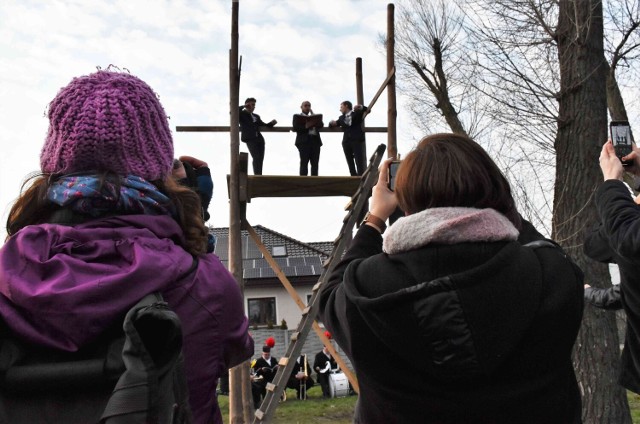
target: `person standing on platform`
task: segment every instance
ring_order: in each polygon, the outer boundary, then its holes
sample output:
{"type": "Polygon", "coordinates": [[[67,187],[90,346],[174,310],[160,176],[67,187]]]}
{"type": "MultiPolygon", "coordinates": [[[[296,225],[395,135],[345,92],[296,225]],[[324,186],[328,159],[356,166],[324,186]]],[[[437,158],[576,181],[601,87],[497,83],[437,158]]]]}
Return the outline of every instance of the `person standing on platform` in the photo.
{"type": "Polygon", "coordinates": [[[252,158],[252,163],[254,175],[262,175],[262,171],[265,149],[265,141],[259,129],[262,126],[272,127],[278,122],[274,119],[267,123],[263,122],[258,114],[253,113],[255,109],[256,102],[256,98],[247,98],[244,105],[239,106],[239,121],[241,133],[241,141],[246,143],[252,158]]]}
{"type": "Polygon", "coordinates": [[[330,121],[329,127],[340,127],[344,130],[342,145],[351,176],[362,176],[367,164],[366,157],[366,148],[365,135],[363,127],[364,114],[368,107],[361,105],[352,106],[351,101],[343,101],[340,105],[340,112],[343,114],[336,120],[330,121]]]}
{"type": "Polygon", "coordinates": [[[318,129],[324,126],[322,119],[322,115],[314,115],[309,101],[303,101],[301,105],[301,113],[293,116],[293,129],[297,132],[295,143],[300,155],[300,166],[299,175],[304,176],[308,176],[308,164],[311,163],[311,176],[318,176],[319,160],[322,143],[318,129]]]}

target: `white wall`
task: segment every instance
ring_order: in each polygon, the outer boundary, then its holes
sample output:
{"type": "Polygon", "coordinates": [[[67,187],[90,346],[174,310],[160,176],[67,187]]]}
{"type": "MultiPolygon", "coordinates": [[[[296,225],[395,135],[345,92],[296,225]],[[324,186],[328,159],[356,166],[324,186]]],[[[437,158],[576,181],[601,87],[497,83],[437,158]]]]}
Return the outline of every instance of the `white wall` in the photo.
{"type": "MultiPolygon", "coordinates": [[[[248,299],[255,298],[272,297],[276,297],[276,321],[273,326],[279,326],[283,318],[287,323],[288,326],[291,330],[296,328],[301,318],[301,310],[282,285],[270,287],[245,287],[244,294],[244,313],[248,315],[248,299]]],[[[306,305],[307,295],[311,295],[313,284],[303,286],[295,287],[298,294],[306,305]]]]}

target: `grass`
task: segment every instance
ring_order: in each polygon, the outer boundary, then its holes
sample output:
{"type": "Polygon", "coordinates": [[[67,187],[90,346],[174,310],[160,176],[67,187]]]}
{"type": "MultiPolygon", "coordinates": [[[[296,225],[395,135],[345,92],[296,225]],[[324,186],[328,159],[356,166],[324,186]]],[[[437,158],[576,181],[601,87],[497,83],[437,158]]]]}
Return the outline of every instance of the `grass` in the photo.
{"type": "MultiPolygon", "coordinates": [[[[323,399],[320,387],[316,385],[308,391],[308,399],[304,401],[297,400],[295,390],[287,389],[287,401],[279,404],[276,410],[274,422],[280,424],[298,424],[315,423],[348,424],[352,422],[357,396],[351,396],[333,399],[323,399]]],[[[640,395],[627,391],[633,424],[640,424],[640,395]]],[[[218,399],[222,413],[224,423],[228,423],[228,396],[219,396],[218,399]]]]}
{"type": "MultiPolygon", "coordinates": [[[[316,385],[308,390],[308,399],[303,401],[297,399],[295,390],[287,389],[287,400],[279,404],[275,413],[274,423],[285,424],[327,423],[336,424],[348,424],[352,423],[357,396],[349,396],[341,398],[327,399],[323,399],[320,385],[316,385]]],[[[228,396],[218,396],[218,400],[222,412],[224,424],[229,422],[228,413],[228,396]]]]}

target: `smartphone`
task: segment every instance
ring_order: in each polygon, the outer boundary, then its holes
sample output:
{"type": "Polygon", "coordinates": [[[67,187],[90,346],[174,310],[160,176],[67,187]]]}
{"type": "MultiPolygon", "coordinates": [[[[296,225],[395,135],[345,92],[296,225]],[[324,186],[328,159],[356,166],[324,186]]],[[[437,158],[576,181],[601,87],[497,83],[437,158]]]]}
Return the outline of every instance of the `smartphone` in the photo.
{"type": "Polygon", "coordinates": [[[395,184],[397,172],[401,162],[400,160],[395,160],[389,163],[389,171],[388,188],[392,191],[396,190],[395,189],[395,184]]]}
{"type": "MultiPolygon", "coordinates": [[[[632,138],[631,129],[628,121],[612,121],[610,124],[610,136],[617,156],[622,162],[622,157],[626,156],[632,152],[632,138]]],[[[623,161],[623,165],[629,165],[630,163],[623,161]]]]}

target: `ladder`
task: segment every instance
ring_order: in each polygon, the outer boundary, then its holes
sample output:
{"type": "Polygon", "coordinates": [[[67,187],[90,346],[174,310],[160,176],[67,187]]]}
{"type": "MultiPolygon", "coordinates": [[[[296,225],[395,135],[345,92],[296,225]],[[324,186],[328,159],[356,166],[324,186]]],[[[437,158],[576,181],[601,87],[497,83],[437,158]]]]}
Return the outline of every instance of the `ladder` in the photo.
{"type": "Polygon", "coordinates": [[[321,288],[330,276],[333,270],[342,257],[347,245],[351,239],[350,235],[358,219],[363,216],[372,188],[378,180],[378,167],[383,158],[386,147],[384,144],[380,144],[370,159],[369,165],[362,177],[358,188],[346,208],[348,212],[343,221],[343,227],[334,242],[334,247],[331,254],[324,265],[324,269],[318,281],[314,286],[308,306],[302,312],[302,317],[295,332],[291,335],[291,340],[285,355],[279,359],[277,372],[272,382],[267,384],[265,397],[261,405],[255,412],[254,424],[269,423],[274,414],[292,371],[296,360],[301,353],[306,338],[313,325],[319,307],[317,302],[321,288]]]}

